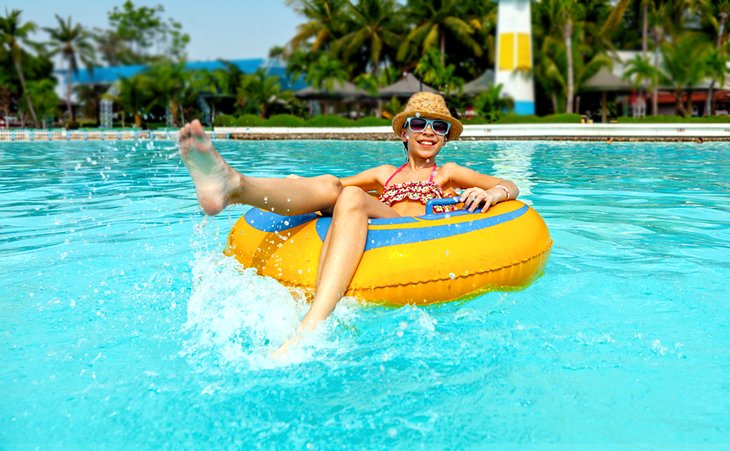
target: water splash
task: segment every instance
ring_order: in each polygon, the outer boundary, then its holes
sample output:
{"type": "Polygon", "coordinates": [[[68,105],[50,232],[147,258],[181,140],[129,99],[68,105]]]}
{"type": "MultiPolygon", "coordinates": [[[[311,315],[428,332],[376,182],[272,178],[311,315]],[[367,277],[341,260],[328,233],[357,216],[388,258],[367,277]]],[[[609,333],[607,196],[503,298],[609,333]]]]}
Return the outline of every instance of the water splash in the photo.
{"type": "Polygon", "coordinates": [[[222,366],[244,367],[250,369],[266,369],[294,363],[302,363],[322,354],[340,353],[348,347],[342,344],[340,330],[347,327],[360,311],[360,304],[353,298],[343,298],[329,319],[314,332],[302,336],[301,342],[282,358],[274,359],[270,354],[295,333],[301,319],[310,308],[303,290],[287,288],[271,278],[258,275],[255,268],[243,268],[234,258],[223,255],[220,246],[209,246],[218,241],[219,229],[213,221],[205,220],[195,226],[193,246],[195,256],[192,264],[192,289],[188,303],[186,329],[189,338],[184,343],[182,354],[208,369],[222,366]]]}

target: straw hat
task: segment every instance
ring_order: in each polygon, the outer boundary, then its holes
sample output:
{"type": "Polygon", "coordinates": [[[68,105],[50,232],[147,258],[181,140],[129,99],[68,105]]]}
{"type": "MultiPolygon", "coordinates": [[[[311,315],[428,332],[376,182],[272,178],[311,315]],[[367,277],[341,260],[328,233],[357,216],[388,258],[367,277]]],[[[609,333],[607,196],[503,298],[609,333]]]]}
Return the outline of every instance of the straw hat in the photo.
{"type": "Polygon", "coordinates": [[[450,123],[451,127],[448,136],[449,139],[455,139],[459,137],[463,130],[462,123],[451,115],[442,96],[434,93],[426,92],[419,92],[412,95],[403,111],[395,116],[392,121],[392,126],[395,133],[399,136],[407,118],[417,116],[433,119],[441,119],[450,123]]]}

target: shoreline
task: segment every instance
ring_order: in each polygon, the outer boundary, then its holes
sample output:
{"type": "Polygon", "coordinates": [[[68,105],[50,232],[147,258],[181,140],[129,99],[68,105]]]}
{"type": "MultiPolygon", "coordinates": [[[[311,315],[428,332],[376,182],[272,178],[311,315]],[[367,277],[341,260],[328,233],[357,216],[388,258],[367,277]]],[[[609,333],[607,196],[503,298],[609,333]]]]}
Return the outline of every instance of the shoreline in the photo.
{"type": "MultiPolygon", "coordinates": [[[[460,140],[468,141],[491,140],[598,141],[627,142],[645,141],[649,142],[716,141],[730,141],[730,124],[673,123],[669,124],[553,124],[465,125],[460,140]]],[[[323,128],[251,127],[217,127],[212,131],[205,132],[214,140],[350,140],[393,141],[398,139],[389,126],[373,127],[323,128]]],[[[71,141],[127,141],[131,140],[172,141],[177,140],[177,129],[160,131],[138,130],[82,131],[17,129],[19,130],[0,130],[0,142],[71,141]]]]}

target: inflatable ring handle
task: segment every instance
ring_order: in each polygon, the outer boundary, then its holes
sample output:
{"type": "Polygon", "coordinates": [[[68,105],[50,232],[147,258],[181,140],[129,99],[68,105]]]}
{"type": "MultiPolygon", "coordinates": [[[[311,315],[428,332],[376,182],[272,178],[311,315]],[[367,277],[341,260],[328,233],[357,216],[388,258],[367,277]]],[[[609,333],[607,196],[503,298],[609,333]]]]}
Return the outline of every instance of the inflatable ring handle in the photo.
{"type": "Polygon", "coordinates": [[[462,202],[457,195],[456,197],[436,198],[428,200],[426,204],[426,214],[430,215],[434,213],[433,210],[434,206],[443,206],[454,205],[462,202]]]}

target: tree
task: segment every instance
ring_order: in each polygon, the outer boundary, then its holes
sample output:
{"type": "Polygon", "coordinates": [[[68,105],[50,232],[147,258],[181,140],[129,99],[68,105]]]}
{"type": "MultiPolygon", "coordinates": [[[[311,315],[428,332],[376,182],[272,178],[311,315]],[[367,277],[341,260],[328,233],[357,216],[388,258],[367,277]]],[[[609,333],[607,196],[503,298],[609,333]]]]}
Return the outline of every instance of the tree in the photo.
{"type": "Polygon", "coordinates": [[[6,9],[5,17],[0,18],[0,45],[10,53],[21,85],[21,92],[26,101],[28,111],[33,121],[34,127],[39,127],[38,119],[33,104],[31,96],[26,94],[27,87],[25,77],[22,68],[22,62],[25,46],[34,47],[37,45],[29,39],[29,35],[35,31],[36,25],[32,22],[22,23],[20,17],[22,13],[18,10],[13,10],[8,13],[6,9]]]}
{"type": "MultiPolygon", "coordinates": [[[[334,53],[343,55],[346,60],[352,60],[354,56],[367,55],[366,61],[372,69],[376,77],[380,74],[382,61],[387,62],[389,53],[394,53],[399,41],[398,33],[401,27],[398,19],[398,4],[393,0],[359,0],[355,6],[351,3],[347,4],[349,13],[345,27],[345,34],[333,44],[334,53]]],[[[363,71],[368,68],[362,67],[363,71]]]]}
{"type": "Polygon", "coordinates": [[[286,0],[287,5],[294,7],[295,11],[306,18],[308,21],[298,26],[296,34],[291,40],[289,44],[291,52],[308,45],[311,52],[325,51],[338,39],[344,35],[344,28],[345,18],[343,14],[347,0],[286,0]]]}
{"type": "Polygon", "coordinates": [[[32,97],[32,103],[36,109],[44,124],[48,119],[51,123],[56,114],[58,108],[59,100],[58,96],[55,91],[55,80],[47,78],[28,82],[28,89],[25,95],[32,97]]]}
{"type": "Polygon", "coordinates": [[[264,118],[268,117],[270,108],[278,102],[285,102],[291,99],[291,96],[282,91],[278,77],[274,76],[268,75],[264,69],[258,69],[255,73],[244,75],[237,92],[237,103],[244,112],[258,114],[264,118]]]}
{"type": "Polygon", "coordinates": [[[87,84],[88,85],[75,85],[74,90],[81,105],[81,116],[94,119],[98,121],[100,116],[100,101],[102,97],[108,90],[108,86],[87,84]]]}
{"type": "Polygon", "coordinates": [[[182,27],[180,23],[172,19],[166,19],[162,16],[165,8],[161,5],[151,7],[141,6],[137,8],[131,0],[126,0],[121,7],[114,7],[108,16],[112,31],[105,33],[97,34],[97,41],[104,50],[105,58],[123,64],[141,64],[154,62],[161,59],[170,58],[174,60],[184,60],[186,46],[189,41],[189,36],[182,32],[182,27]],[[116,38],[121,45],[115,45],[109,40],[116,38]]]}
{"type": "Polygon", "coordinates": [[[686,32],[677,36],[673,42],[663,44],[661,48],[663,59],[661,66],[660,82],[669,83],[673,88],[676,100],[676,114],[685,116],[692,114],[691,101],[691,89],[704,77],[706,70],[703,64],[688,64],[687,56],[691,55],[696,62],[704,61],[711,48],[705,35],[697,32],[686,32]],[[682,96],[687,91],[687,106],[682,104],[682,96]]]}
{"type": "Polygon", "coordinates": [[[309,85],[319,89],[324,89],[331,92],[334,88],[334,82],[348,79],[348,73],[338,59],[331,57],[327,54],[321,54],[318,59],[309,65],[305,80],[309,85]]]}
{"type": "Polygon", "coordinates": [[[716,83],[723,87],[728,74],[728,64],[730,64],[730,57],[724,52],[716,48],[708,49],[705,59],[700,63],[703,65],[706,77],[710,78],[710,84],[708,87],[704,115],[715,115],[715,102],[713,93],[714,87],[716,83]]]}
{"type": "Polygon", "coordinates": [[[699,4],[699,8],[702,14],[703,23],[708,24],[713,33],[715,33],[715,48],[708,57],[706,64],[711,82],[708,87],[705,114],[715,114],[715,105],[713,93],[714,86],[716,82],[723,86],[727,72],[727,66],[728,58],[726,46],[725,47],[726,35],[725,30],[728,17],[730,14],[730,0],[701,0],[699,4]]]}
{"type": "Polygon", "coordinates": [[[179,62],[163,61],[152,65],[145,73],[153,82],[152,88],[154,93],[154,97],[153,104],[165,109],[170,113],[173,126],[181,125],[179,118],[182,112],[182,106],[181,101],[184,97],[187,81],[183,63],[179,62]]]}
{"type": "MultiPolygon", "coordinates": [[[[635,88],[649,89],[651,93],[656,93],[659,83],[660,71],[650,60],[648,56],[637,55],[626,64],[626,68],[623,74],[623,79],[630,81],[635,88]]],[[[653,106],[652,115],[657,115],[657,107],[655,103],[653,106]]]]}
{"type": "Polygon", "coordinates": [[[73,78],[78,72],[79,59],[87,68],[87,70],[92,71],[95,60],[95,56],[94,49],[90,42],[91,36],[80,24],[72,24],[72,20],[70,16],[64,21],[60,16],[56,15],[56,19],[58,23],[58,28],[43,28],[49,35],[52,41],[48,43],[51,56],[60,54],[62,58],[66,63],[66,101],[68,117],[71,123],[76,122],[71,100],[73,78]]]}
{"type": "Polygon", "coordinates": [[[464,1],[462,5],[468,5],[468,11],[475,11],[468,22],[475,32],[475,39],[483,50],[485,58],[478,58],[474,63],[483,60],[484,67],[475,67],[476,71],[470,75],[475,76],[480,74],[487,68],[493,68],[495,63],[496,53],[497,13],[498,13],[497,2],[485,2],[481,0],[464,1]]]}
{"type": "Polygon", "coordinates": [[[417,53],[423,54],[429,50],[438,46],[442,60],[444,65],[447,53],[446,45],[447,35],[454,38],[456,43],[469,47],[475,55],[481,56],[483,52],[482,47],[473,39],[474,29],[460,16],[459,4],[458,0],[409,0],[406,7],[407,16],[413,19],[416,24],[403,41],[398,50],[397,57],[402,61],[411,58],[418,60],[417,53]]]}
{"type": "Polygon", "coordinates": [[[463,79],[455,76],[455,66],[451,64],[444,66],[442,56],[438,50],[432,49],[427,52],[420,60],[417,65],[414,73],[421,78],[423,82],[429,85],[437,87],[437,89],[443,92],[448,92],[457,87],[463,86],[463,79]]]}
{"type": "Polygon", "coordinates": [[[141,128],[142,124],[142,115],[147,111],[149,104],[149,97],[151,80],[145,74],[139,74],[129,78],[122,78],[119,82],[119,94],[114,98],[121,106],[125,114],[122,115],[122,126],[124,126],[124,118],[126,113],[133,114],[135,127],[141,128]]]}
{"type": "Polygon", "coordinates": [[[514,100],[510,97],[502,95],[502,84],[491,85],[487,90],[480,93],[473,101],[473,105],[478,115],[483,117],[489,120],[489,122],[495,122],[504,110],[510,110],[514,108],[514,100]]]}

